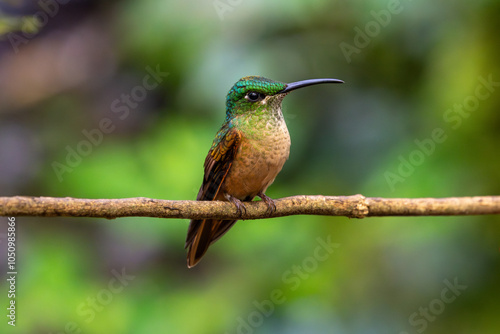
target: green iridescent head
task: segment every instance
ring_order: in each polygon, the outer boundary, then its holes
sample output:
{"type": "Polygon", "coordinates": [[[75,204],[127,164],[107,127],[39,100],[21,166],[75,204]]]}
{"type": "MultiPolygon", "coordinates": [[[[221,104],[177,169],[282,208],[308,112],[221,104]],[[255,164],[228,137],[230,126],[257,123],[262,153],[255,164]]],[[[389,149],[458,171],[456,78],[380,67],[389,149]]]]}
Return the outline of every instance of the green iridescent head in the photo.
{"type": "Polygon", "coordinates": [[[268,96],[272,96],[277,94],[286,88],[286,84],[281,82],[275,81],[259,76],[248,76],[242,78],[236,82],[227,94],[226,103],[226,110],[227,116],[233,115],[250,110],[258,109],[262,105],[262,101],[268,96]]]}
{"type": "Polygon", "coordinates": [[[278,104],[280,105],[283,98],[286,94],[295,89],[321,83],[343,83],[343,81],[336,79],[314,79],[295,82],[287,84],[282,82],[276,81],[259,76],[248,76],[242,78],[234,84],[227,94],[226,103],[226,114],[228,118],[251,111],[255,111],[271,109],[278,104]]]}

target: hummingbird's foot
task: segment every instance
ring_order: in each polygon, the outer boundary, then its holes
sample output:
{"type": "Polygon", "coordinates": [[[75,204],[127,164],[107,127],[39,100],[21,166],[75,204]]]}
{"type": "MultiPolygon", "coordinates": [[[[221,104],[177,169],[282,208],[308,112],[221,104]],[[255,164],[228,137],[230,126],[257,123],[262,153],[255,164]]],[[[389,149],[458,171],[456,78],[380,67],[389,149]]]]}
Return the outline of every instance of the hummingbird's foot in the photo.
{"type": "Polygon", "coordinates": [[[262,192],[261,192],[256,195],[258,196],[265,202],[268,207],[267,211],[268,215],[270,215],[276,211],[276,206],[274,200],[266,195],[262,192]]]}
{"type": "Polygon", "coordinates": [[[242,201],[235,197],[231,195],[227,194],[226,197],[226,198],[236,206],[237,212],[240,216],[241,217],[245,214],[246,216],[246,208],[242,201]]]}

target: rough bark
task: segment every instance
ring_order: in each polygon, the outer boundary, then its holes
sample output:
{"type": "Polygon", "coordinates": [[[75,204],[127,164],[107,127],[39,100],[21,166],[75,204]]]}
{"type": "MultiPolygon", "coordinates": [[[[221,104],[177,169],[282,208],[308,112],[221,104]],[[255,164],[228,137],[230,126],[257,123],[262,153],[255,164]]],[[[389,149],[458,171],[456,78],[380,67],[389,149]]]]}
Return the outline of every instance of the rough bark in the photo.
{"type": "Polygon", "coordinates": [[[0,216],[28,216],[49,217],[57,216],[114,218],[136,216],[166,218],[198,219],[203,218],[230,219],[257,219],[295,215],[311,215],[344,216],[355,218],[361,218],[373,216],[423,216],[500,214],[500,196],[433,198],[368,198],[361,195],[345,196],[308,196],[300,195],[275,200],[276,210],[270,213],[266,204],[260,201],[245,203],[246,211],[240,215],[232,203],[217,201],[212,202],[204,201],[176,201],[145,198],[105,199],[91,199],[40,197],[0,197],[0,216]]]}

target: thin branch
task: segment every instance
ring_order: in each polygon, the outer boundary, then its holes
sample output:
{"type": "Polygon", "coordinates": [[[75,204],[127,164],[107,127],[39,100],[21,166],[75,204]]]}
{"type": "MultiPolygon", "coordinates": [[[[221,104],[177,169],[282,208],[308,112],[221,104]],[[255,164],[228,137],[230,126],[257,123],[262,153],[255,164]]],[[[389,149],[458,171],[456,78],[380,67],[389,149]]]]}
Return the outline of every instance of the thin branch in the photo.
{"type": "Polygon", "coordinates": [[[420,216],[500,214],[500,196],[436,198],[368,198],[361,195],[347,196],[308,196],[300,195],[275,200],[276,209],[273,213],[269,214],[267,205],[261,201],[245,203],[246,211],[242,215],[238,214],[233,203],[218,201],[176,201],[145,198],[105,199],[90,199],[39,197],[0,197],[0,216],[46,216],[97,217],[111,219],[121,217],[140,216],[147,217],[197,219],[203,218],[226,219],[257,219],[295,215],[312,215],[345,216],[353,218],[362,218],[372,216],[420,216]]]}

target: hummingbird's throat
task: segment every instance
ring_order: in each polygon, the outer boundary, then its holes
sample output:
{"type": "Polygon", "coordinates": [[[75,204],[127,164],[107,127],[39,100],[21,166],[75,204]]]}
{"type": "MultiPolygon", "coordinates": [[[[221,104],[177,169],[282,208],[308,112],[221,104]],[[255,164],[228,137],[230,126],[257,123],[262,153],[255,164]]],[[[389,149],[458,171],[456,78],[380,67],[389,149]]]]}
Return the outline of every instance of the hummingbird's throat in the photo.
{"type": "Polygon", "coordinates": [[[283,118],[282,111],[282,104],[283,98],[288,94],[277,94],[279,95],[275,95],[266,97],[262,102],[267,105],[266,110],[267,108],[268,113],[275,117],[282,118],[283,118]]]}

